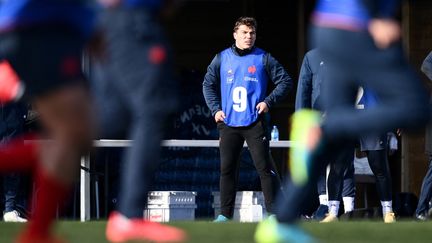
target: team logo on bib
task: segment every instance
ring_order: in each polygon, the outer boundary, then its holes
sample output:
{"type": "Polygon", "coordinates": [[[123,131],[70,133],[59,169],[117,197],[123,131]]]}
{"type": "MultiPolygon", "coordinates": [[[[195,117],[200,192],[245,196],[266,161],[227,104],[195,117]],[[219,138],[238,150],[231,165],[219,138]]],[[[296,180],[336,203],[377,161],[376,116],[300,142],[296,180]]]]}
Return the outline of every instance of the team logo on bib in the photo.
{"type": "Polygon", "coordinates": [[[254,74],[256,72],[256,68],[255,65],[251,65],[253,66],[249,66],[248,69],[248,73],[254,74]]]}
{"type": "Polygon", "coordinates": [[[234,81],[234,73],[232,69],[229,69],[227,72],[227,76],[226,83],[233,83],[234,81]]]}

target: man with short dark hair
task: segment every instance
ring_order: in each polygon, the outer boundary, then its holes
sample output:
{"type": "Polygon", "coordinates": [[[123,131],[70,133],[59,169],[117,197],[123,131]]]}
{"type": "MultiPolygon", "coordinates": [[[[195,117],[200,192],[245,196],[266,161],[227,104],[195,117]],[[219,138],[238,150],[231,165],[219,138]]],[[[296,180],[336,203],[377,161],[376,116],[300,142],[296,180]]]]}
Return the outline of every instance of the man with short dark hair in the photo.
{"type": "Polygon", "coordinates": [[[213,115],[220,134],[220,149],[221,169],[220,186],[221,214],[216,218],[215,222],[225,222],[232,218],[234,209],[239,158],[245,140],[261,180],[261,187],[264,194],[266,210],[269,214],[273,212],[274,197],[277,180],[272,178],[274,169],[271,163],[269,148],[269,140],[263,115],[278,102],[284,98],[293,85],[291,79],[281,64],[267,52],[255,46],[257,24],[255,19],[250,17],[240,17],[235,23],[233,33],[235,44],[216,55],[209,66],[203,82],[203,93],[207,104],[213,115]],[[266,97],[268,81],[273,82],[277,87],[266,97]]]}

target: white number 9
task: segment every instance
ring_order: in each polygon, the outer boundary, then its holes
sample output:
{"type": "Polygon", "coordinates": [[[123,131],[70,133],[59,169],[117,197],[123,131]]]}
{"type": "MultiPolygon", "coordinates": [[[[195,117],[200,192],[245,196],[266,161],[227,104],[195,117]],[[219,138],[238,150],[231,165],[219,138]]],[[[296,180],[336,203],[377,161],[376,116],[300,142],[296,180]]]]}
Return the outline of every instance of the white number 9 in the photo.
{"type": "Polygon", "coordinates": [[[242,87],[237,87],[233,89],[233,100],[234,104],[233,105],[233,109],[238,112],[242,112],[246,110],[247,106],[247,92],[246,88],[242,87]]]}

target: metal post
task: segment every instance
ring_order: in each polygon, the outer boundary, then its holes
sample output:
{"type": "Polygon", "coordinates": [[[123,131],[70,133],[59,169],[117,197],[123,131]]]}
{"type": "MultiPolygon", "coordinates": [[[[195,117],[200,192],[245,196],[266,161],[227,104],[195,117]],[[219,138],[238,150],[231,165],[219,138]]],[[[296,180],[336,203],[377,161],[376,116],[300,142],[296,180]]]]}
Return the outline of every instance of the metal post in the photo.
{"type": "MultiPolygon", "coordinates": [[[[90,219],[90,175],[87,171],[81,170],[81,174],[80,177],[81,181],[80,186],[80,217],[81,223],[90,219]]],[[[90,155],[86,155],[81,158],[81,166],[86,167],[84,168],[89,168],[90,164],[90,155]]]]}

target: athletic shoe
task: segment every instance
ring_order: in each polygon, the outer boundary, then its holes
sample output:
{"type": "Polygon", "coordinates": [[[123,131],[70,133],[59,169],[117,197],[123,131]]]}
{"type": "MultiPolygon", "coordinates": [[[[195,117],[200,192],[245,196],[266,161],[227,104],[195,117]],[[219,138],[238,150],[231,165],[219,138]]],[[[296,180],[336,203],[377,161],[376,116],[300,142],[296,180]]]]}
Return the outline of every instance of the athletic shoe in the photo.
{"type": "Polygon", "coordinates": [[[326,223],[337,222],[338,220],[338,219],[337,215],[336,215],[329,213],[328,213],[324,219],[319,222],[322,223],[326,223]]]}
{"type": "Polygon", "coordinates": [[[108,220],[106,231],[106,236],[108,241],[117,243],[136,240],[141,241],[164,242],[181,242],[186,240],[186,236],[185,232],[181,230],[174,227],[169,226],[154,222],[147,221],[142,219],[129,219],[118,212],[113,212],[110,216],[108,220]]]}
{"type": "Polygon", "coordinates": [[[314,238],[300,228],[295,225],[278,223],[278,221],[274,217],[270,217],[265,220],[260,222],[257,227],[254,236],[255,242],[260,243],[277,243],[281,242],[286,243],[292,242],[293,243],[312,243],[317,241],[314,238]]]}
{"type": "Polygon", "coordinates": [[[14,210],[9,212],[4,213],[3,218],[4,222],[27,222],[27,219],[20,217],[20,215],[18,211],[14,210]]]}
{"type": "Polygon", "coordinates": [[[418,221],[426,221],[428,220],[428,216],[426,214],[422,213],[421,214],[417,214],[415,215],[415,219],[418,221]]]}
{"type": "Polygon", "coordinates": [[[395,214],[392,212],[388,212],[390,213],[386,213],[383,217],[384,221],[384,223],[395,223],[396,221],[395,214]]]}
{"type": "Polygon", "coordinates": [[[326,205],[320,204],[316,211],[312,214],[311,218],[314,220],[320,221],[323,220],[328,212],[328,206],[326,205]]]}
{"type": "Polygon", "coordinates": [[[289,164],[292,180],[296,185],[305,185],[309,179],[309,169],[311,161],[311,154],[318,146],[321,136],[321,131],[320,124],[321,116],[319,112],[311,110],[304,109],[294,113],[292,120],[292,124],[290,140],[294,142],[294,146],[290,150],[290,164],[289,164]]]}
{"type": "Polygon", "coordinates": [[[218,223],[222,223],[230,221],[231,220],[223,215],[219,214],[215,220],[213,220],[213,222],[218,223]]]}

